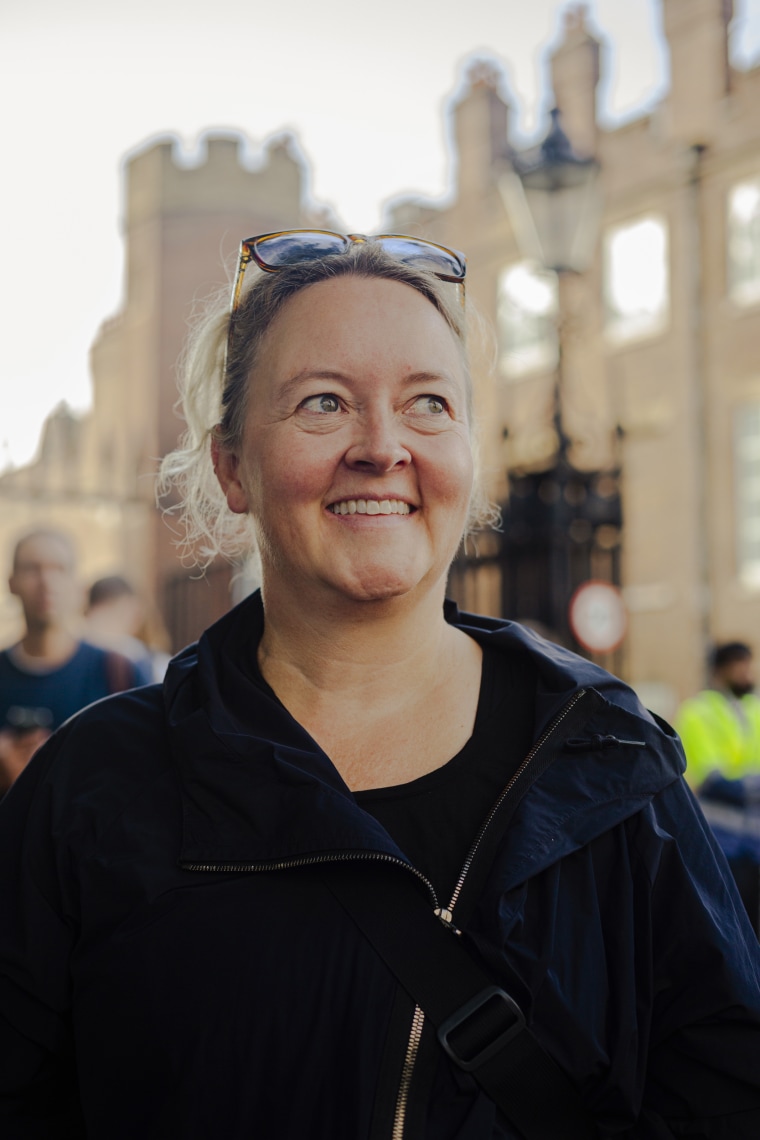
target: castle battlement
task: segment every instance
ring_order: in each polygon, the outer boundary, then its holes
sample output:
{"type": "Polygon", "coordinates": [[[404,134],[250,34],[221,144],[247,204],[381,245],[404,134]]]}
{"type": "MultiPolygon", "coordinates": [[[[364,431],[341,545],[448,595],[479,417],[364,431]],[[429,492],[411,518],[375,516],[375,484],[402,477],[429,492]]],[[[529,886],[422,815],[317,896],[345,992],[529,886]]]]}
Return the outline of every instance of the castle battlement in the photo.
{"type": "Polygon", "coordinates": [[[200,136],[193,148],[189,149],[177,135],[171,135],[152,140],[126,157],[125,163],[127,228],[161,216],[203,211],[216,214],[221,210],[249,209],[253,201],[261,208],[270,208],[279,214],[285,207],[295,216],[300,210],[305,178],[305,164],[291,135],[279,133],[271,136],[258,150],[243,133],[235,131],[209,131],[200,136]]]}

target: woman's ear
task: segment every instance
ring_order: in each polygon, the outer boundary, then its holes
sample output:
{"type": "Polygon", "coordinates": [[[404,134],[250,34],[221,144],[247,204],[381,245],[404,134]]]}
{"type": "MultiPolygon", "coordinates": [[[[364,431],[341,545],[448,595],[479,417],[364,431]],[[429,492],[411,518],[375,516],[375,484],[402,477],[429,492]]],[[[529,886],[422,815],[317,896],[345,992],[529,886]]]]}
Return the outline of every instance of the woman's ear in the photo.
{"type": "Polygon", "coordinates": [[[229,508],[233,513],[242,514],[248,513],[249,507],[247,494],[241,480],[239,456],[219,441],[218,427],[211,433],[211,455],[214,471],[224,493],[229,508]]]}

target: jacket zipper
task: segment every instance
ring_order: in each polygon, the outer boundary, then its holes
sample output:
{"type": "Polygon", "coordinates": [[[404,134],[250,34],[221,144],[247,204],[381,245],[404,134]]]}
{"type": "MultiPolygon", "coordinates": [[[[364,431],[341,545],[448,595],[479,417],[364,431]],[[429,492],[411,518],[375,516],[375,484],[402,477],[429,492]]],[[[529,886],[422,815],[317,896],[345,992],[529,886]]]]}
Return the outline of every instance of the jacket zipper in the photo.
{"type": "Polygon", "coordinates": [[[421,1041],[424,1022],[424,1014],[420,1006],[415,1006],[409,1038],[406,1051],[395,1109],[391,1140],[404,1140],[406,1114],[413,1072],[421,1041]]]}
{"type": "MultiPolygon", "coordinates": [[[[499,810],[539,751],[585,694],[587,690],[579,690],[567,703],[539,738],[500,794],[481,827],[467,855],[448,907],[435,909],[438,916],[456,935],[461,933],[453,923],[453,912],[462,890],[468,873],[485,834],[499,810]]],[[[396,1105],[392,1135],[392,1140],[404,1140],[405,1121],[413,1072],[420,1046],[424,1022],[424,1012],[416,1005],[405,1057],[396,1105]]]]}
{"type": "Polygon", "coordinates": [[[467,875],[487,830],[506,799],[532,762],[536,755],[582,698],[586,695],[586,689],[577,692],[561,710],[534,745],[524,760],[515,772],[493,806],[474,841],[467,856],[448,907],[448,917],[444,911],[440,916],[445,921],[451,921],[451,914],[459,898],[467,875]]]}
{"type": "MultiPolygon", "coordinates": [[[[460,933],[453,923],[453,911],[460,896],[468,873],[485,834],[502,805],[539,751],[586,692],[580,689],[563,708],[537,741],[504,788],[481,827],[467,855],[448,907],[440,907],[434,887],[426,877],[410,864],[393,856],[375,852],[336,853],[268,863],[180,863],[184,869],[199,872],[261,872],[302,867],[332,862],[367,860],[387,862],[400,866],[416,875],[427,888],[437,915],[456,935],[460,933]]],[[[425,1018],[420,1006],[415,1006],[396,1102],[391,1140],[404,1140],[405,1122],[413,1073],[420,1046],[425,1018]]]]}
{"type": "Polygon", "coordinates": [[[385,862],[397,865],[414,874],[427,888],[436,911],[440,911],[437,896],[432,883],[420,872],[409,863],[394,856],[377,852],[348,852],[326,854],[265,863],[200,863],[180,862],[180,866],[186,870],[198,872],[264,872],[298,868],[326,863],[339,862],[374,861],[385,862]]]}

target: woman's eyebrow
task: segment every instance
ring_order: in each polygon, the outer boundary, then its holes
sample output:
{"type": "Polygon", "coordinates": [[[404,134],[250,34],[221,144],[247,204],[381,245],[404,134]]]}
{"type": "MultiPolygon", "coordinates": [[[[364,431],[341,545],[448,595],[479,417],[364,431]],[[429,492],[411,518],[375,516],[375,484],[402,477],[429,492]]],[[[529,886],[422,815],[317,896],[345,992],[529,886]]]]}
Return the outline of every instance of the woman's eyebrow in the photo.
{"type": "Polygon", "coordinates": [[[277,399],[286,399],[306,381],[313,380],[337,381],[344,383],[350,379],[347,375],[334,369],[314,369],[306,368],[293,375],[284,381],[277,395],[277,399]]]}
{"type": "Polygon", "coordinates": [[[456,382],[453,376],[446,372],[428,371],[410,373],[405,379],[405,383],[410,385],[421,383],[430,383],[437,384],[444,383],[448,385],[456,386],[456,382]]]}

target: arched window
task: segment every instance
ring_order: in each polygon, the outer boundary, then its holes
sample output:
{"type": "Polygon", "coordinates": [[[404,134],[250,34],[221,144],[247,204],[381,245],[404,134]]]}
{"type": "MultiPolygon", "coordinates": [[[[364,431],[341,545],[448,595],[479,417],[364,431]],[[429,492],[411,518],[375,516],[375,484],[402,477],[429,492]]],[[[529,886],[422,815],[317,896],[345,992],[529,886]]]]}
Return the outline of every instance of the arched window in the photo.
{"type": "Polygon", "coordinates": [[[760,589],[760,404],[752,403],[737,408],[734,421],[735,455],[735,496],[737,563],[738,576],[743,585],[751,589],[760,589]]]}
{"type": "Polygon", "coordinates": [[[657,215],[648,215],[631,222],[610,228],[605,235],[604,248],[604,296],[606,316],[605,334],[614,342],[624,341],[657,335],[668,325],[669,307],[668,231],[665,220],[657,215]]]}
{"type": "Polygon", "coordinates": [[[557,279],[554,273],[542,269],[529,260],[507,266],[500,274],[498,287],[497,314],[499,341],[499,371],[506,379],[519,379],[527,374],[552,369],[557,361],[557,336],[558,302],[557,279]]]}
{"type": "Polygon", "coordinates": [[[739,304],[751,304],[760,301],[760,177],[754,180],[745,181],[734,186],[728,195],[728,230],[727,235],[728,285],[731,298],[739,304]]]}

